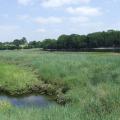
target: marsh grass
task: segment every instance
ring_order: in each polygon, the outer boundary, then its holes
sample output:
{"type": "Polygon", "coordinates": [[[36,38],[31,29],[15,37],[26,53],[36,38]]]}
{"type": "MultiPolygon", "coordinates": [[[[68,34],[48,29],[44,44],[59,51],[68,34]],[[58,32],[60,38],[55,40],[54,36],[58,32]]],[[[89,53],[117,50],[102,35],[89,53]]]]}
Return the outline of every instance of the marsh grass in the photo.
{"type": "Polygon", "coordinates": [[[38,82],[38,81],[35,75],[33,74],[31,73],[33,72],[23,69],[25,68],[19,67],[16,66],[16,65],[1,63],[0,61],[0,86],[1,88],[5,88],[9,91],[14,91],[20,89],[25,89],[27,85],[32,85],[38,82]]]}
{"type": "MultiPolygon", "coordinates": [[[[0,54],[1,61],[5,61],[15,63],[22,67],[29,66],[37,70],[37,74],[39,74],[40,78],[47,83],[50,83],[69,87],[69,91],[65,95],[66,98],[70,98],[72,101],[63,107],[61,106],[53,106],[47,109],[30,108],[30,109],[24,108],[26,109],[11,108],[10,115],[8,111],[4,112],[6,117],[4,117],[2,112],[0,112],[0,117],[7,120],[9,114],[10,116],[10,120],[17,120],[18,117],[21,120],[40,120],[38,119],[47,120],[62,120],[60,119],[67,120],[118,120],[120,117],[120,55],[111,53],[80,53],[70,52],[72,53],[66,52],[45,52],[34,50],[29,51],[28,49],[23,51],[1,51],[0,54]]],[[[25,87],[26,83],[35,84],[33,83],[37,82],[33,74],[28,72],[26,74],[24,70],[20,70],[20,71],[12,66],[5,68],[1,66],[0,75],[1,76],[0,80],[0,84],[7,86],[11,89],[15,89],[17,87],[22,88],[20,87],[25,87]],[[3,76],[7,76],[7,72],[3,74],[2,70],[7,71],[11,71],[12,78],[11,76],[9,80],[8,77],[4,77],[5,81],[1,79],[3,76]],[[15,78],[14,82],[13,80],[14,72],[18,72],[22,74],[17,77],[17,83],[15,78]]]]}

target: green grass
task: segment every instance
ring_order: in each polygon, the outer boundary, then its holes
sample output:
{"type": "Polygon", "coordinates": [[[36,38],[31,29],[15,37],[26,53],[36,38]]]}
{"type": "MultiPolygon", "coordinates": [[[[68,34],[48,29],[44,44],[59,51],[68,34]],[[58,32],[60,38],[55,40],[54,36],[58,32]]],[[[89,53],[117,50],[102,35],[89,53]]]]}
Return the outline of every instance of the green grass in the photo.
{"type": "Polygon", "coordinates": [[[78,53],[72,52],[45,52],[36,49],[32,50],[10,51],[0,51],[0,56],[1,60],[0,65],[0,84],[6,86],[11,90],[16,88],[20,88],[25,87],[26,83],[33,84],[37,83],[36,76],[28,69],[33,69],[37,71],[37,73],[40,77],[40,79],[48,83],[55,84],[62,86],[68,86],[70,89],[65,95],[66,98],[70,98],[71,102],[66,105],[65,107],[57,105],[45,109],[31,108],[20,109],[12,107],[10,109],[0,110],[0,116],[2,120],[19,120],[35,120],[62,120],[60,119],[67,120],[119,120],[120,116],[120,55],[112,53],[84,53],[76,52],[78,53]],[[16,72],[19,73],[15,79],[14,76],[16,72]],[[14,65],[10,65],[10,63],[13,64],[14,65]]]}
{"type": "Polygon", "coordinates": [[[25,89],[27,85],[32,85],[37,82],[38,82],[37,78],[36,77],[32,72],[33,71],[29,71],[21,67],[15,66],[17,65],[7,64],[6,62],[6,64],[2,62],[2,64],[0,61],[0,87],[5,88],[9,91],[14,91],[20,89],[25,89]]]}

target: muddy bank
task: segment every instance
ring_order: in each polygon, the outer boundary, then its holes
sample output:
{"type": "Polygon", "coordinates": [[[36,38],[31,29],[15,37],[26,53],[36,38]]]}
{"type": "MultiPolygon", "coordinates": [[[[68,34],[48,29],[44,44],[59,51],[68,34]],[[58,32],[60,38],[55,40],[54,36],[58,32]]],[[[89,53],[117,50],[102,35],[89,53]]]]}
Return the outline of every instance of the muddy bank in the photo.
{"type": "Polygon", "coordinates": [[[0,94],[1,94],[7,95],[13,97],[18,97],[32,95],[34,94],[45,95],[49,97],[50,97],[59,104],[64,105],[69,102],[70,102],[70,99],[66,97],[65,98],[65,94],[69,89],[70,88],[63,86],[64,87],[59,87],[58,89],[58,86],[50,84],[42,83],[44,84],[39,84],[31,86],[27,85],[25,86],[28,86],[24,89],[18,89],[13,91],[9,90],[3,86],[0,86],[0,94]]]}

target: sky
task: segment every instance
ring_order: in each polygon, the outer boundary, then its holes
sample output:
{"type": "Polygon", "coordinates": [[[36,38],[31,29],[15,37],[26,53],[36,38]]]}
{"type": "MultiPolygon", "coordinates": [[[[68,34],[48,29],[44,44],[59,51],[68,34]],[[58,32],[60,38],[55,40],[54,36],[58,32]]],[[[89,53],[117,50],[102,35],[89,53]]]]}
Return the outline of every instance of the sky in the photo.
{"type": "Polygon", "coordinates": [[[30,41],[34,40],[39,41],[41,41],[47,38],[55,38],[55,39],[62,34],[86,34],[99,31],[105,31],[111,29],[120,30],[120,14],[119,16],[120,8],[120,0],[0,0],[0,42],[12,41],[17,38],[19,39],[20,38],[25,37],[30,41]]]}

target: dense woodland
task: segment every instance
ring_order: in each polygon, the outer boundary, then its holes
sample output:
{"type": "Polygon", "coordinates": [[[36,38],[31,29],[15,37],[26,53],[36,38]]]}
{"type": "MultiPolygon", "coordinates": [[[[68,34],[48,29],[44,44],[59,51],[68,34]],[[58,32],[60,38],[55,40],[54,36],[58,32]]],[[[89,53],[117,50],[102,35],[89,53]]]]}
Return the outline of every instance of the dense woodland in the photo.
{"type": "Polygon", "coordinates": [[[57,40],[53,39],[46,39],[42,41],[34,41],[28,42],[26,38],[24,37],[21,39],[16,39],[12,41],[14,42],[9,42],[1,43],[0,41],[0,49],[2,50],[11,49],[9,50],[18,49],[22,49],[39,48],[43,48],[45,50],[84,50],[100,48],[120,48],[120,31],[110,30],[106,31],[108,32],[102,31],[104,32],[97,32],[86,35],[70,34],[72,35],[63,35],[59,36],[57,40]]]}

